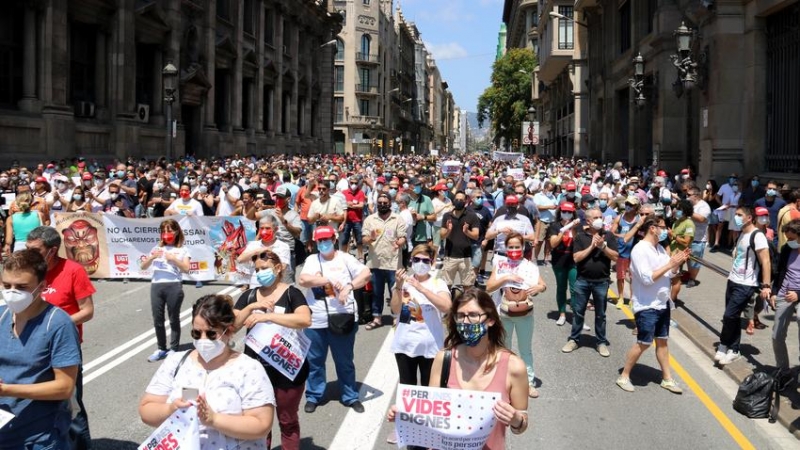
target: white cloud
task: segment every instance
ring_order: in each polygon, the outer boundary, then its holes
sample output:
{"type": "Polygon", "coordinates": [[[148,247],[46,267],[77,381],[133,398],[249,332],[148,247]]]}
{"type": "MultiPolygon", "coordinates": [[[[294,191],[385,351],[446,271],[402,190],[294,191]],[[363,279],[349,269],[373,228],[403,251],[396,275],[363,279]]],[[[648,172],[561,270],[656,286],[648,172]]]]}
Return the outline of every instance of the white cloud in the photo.
{"type": "Polygon", "coordinates": [[[438,61],[451,59],[462,58],[468,56],[468,52],[458,42],[452,42],[437,44],[426,42],[426,46],[429,52],[433,55],[434,59],[438,61]]]}

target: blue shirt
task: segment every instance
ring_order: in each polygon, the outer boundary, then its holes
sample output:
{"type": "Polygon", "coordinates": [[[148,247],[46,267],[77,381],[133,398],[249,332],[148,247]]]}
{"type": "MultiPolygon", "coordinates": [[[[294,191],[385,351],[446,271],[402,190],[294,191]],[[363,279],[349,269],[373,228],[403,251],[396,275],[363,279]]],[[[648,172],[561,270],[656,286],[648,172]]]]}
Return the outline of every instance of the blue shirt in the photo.
{"type": "MultiPolygon", "coordinates": [[[[81,365],[81,354],[77,329],[67,313],[57,307],[48,304],[44,311],[37,316],[29,320],[19,337],[13,333],[13,314],[5,305],[0,307],[0,379],[7,384],[34,384],[55,380],[54,368],[65,368],[81,365]]],[[[62,439],[67,435],[71,420],[69,401],[38,401],[0,396],[0,408],[17,416],[0,430],[0,450],[24,448],[26,443],[42,443],[49,442],[53,439],[62,439]]]]}

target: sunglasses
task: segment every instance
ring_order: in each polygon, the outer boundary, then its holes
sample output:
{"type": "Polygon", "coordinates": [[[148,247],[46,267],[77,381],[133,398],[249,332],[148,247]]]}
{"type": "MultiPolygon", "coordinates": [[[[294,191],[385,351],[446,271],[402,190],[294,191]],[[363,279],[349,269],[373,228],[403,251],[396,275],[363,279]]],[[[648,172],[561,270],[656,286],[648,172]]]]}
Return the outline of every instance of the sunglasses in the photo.
{"type": "Polygon", "coordinates": [[[261,253],[253,256],[252,255],[251,260],[254,262],[259,259],[264,261],[268,260],[266,251],[261,253]]]}
{"type": "Polygon", "coordinates": [[[377,205],[380,206],[390,206],[391,204],[387,202],[377,202],[377,205]]]}
{"type": "Polygon", "coordinates": [[[190,332],[191,337],[196,340],[202,338],[203,334],[205,334],[206,338],[213,341],[217,339],[221,334],[214,330],[207,330],[203,331],[203,330],[192,329],[190,332]]]}
{"type": "Polygon", "coordinates": [[[412,263],[430,263],[432,259],[426,258],[412,257],[411,259],[412,263]]]}

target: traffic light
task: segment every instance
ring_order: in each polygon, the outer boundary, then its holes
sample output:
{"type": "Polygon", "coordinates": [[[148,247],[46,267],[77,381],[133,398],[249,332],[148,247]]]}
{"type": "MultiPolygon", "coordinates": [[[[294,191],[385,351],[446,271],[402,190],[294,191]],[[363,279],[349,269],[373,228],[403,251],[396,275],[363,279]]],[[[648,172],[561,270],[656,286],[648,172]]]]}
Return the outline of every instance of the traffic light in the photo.
{"type": "Polygon", "coordinates": [[[378,144],[377,142],[379,148],[383,148],[383,142],[382,140],[378,140],[378,144]]]}
{"type": "Polygon", "coordinates": [[[394,140],[392,139],[390,139],[389,142],[389,148],[393,148],[394,144],[394,140]]]}

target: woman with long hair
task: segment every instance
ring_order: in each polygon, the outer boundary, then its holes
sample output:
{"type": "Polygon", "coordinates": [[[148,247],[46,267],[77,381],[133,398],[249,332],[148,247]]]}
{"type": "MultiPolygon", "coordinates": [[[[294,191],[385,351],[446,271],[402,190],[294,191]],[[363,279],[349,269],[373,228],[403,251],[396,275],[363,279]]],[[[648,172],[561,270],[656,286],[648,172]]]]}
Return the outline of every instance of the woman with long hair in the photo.
{"type": "Polygon", "coordinates": [[[709,234],[708,238],[709,242],[714,242],[710,250],[714,252],[718,249],[721,232],[719,224],[720,224],[719,216],[717,214],[716,209],[720,207],[720,205],[716,197],[716,193],[718,190],[718,185],[713,179],[709,179],[706,184],[705,188],[702,193],[702,199],[707,202],[712,212],[709,218],[708,230],[709,234]]]}
{"type": "Polygon", "coordinates": [[[44,224],[44,218],[41,212],[32,209],[33,195],[28,191],[17,194],[14,201],[19,211],[9,216],[6,221],[4,254],[10,255],[13,251],[24,250],[28,234],[35,228],[44,224]]]}
{"type": "Polygon", "coordinates": [[[181,328],[180,319],[180,310],[184,295],[182,287],[182,274],[190,271],[190,259],[188,251],[183,247],[184,237],[182,230],[177,221],[170,219],[162,221],[159,227],[160,235],[159,243],[151,251],[141,264],[141,270],[148,270],[152,265],[151,298],[151,307],[158,348],[148,358],[149,363],[163,359],[171,352],[177,351],[179,345],[181,328]],[[171,329],[169,350],[167,349],[164,311],[166,307],[171,329]]]}
{"type": "Polygon", "coordinates": [[[537,398],[539,394],[535,386],[535,374],[533,363],[532,343],[534,326],[533,309],[533,297],[546,290],[546,285],[539,272],[537,264],[523,258],[524,246],[524,239],[522,235],[512,232],[506,238],[507,260],[499,263],[488,280],[486,288],[487,292],[492,293],[500,289],[501,293],[500,315],[505,332],[505,347],[511,348],[513,335],[516,330],[519,352],[526,366],[528,382],[528,397],[537,398]]]}
{"type": "MultiPolygon", "coordinates": [[[[520,434],[528,428],[528,382],[524,362],[505,346],[505,332],[493,300],[489,294],[479,288],[470,288],[454,301],[447,319],[448,334],[445,340],[445,351],[440,351],[435,357],[428,386],[437,387],[445,364],[449,366],[449,376],[445,383],[447,388],[500,393],[501,397],[492,409],[496,420],[495,425],[483,449],[496,450],[505,448],[506,428],[510,427],[513,434],[520,434]],[[450,359],[445,361],[445,354],[450,354],[450,359]]],[[[389,414],[389,420],[394,420],[394,408],[389,414]]]]}
{"type": "MultiPolygon", "coordinates": [[[[244,326],[248,332],[258,323],[269,322],[291,329],[300,330],[307,328],[311,325],[311,311],[302,292],[294,286],[284,282],[284,273],[287,269],[277,254],[267,249],[258,258],[255,263],[256,277],[259,285],[242,293],[235,306],[236,317],[234,329],[236,332],[244,326]]],[[[257,354],[249,347],[245,347],[244,354],[260,362],[266,371],[275,393],[277,414],[281,432],[281,448],[289,450],[300,449],[300,428],[298,412],[309,370],[308,360],[301,366],[293,380],[285,376],[257,354]]]]}
{"type": "Polygon", "coordinates": [[[83,186],[76,186],[73,190],[69,202],[66,207],[66,212],[91,212],[91,203],[86,201],[85,192],[83,186]]]}
{"type": "Polygon", "coordinates": [[[199,421],[201,450],[216,450],[222,448],[235,448],[259,450],[267,450],[271,447],[268,436],[273,424],[275,397],[272,387],[265,371],[256,360],[233,350],[235,316],[231,297],[218,295],[207,295],[197,300],[192,309],[192,326],[191,333],[195,348],[186,352],[170,354],[152,378],[139,405],[139,413],[143,422],[153,427],[158,427],[176,411],[196,404],[199,421]],[[195,388],[200,392],[196,400],[183,398],[183,388],[195,388]]]}

